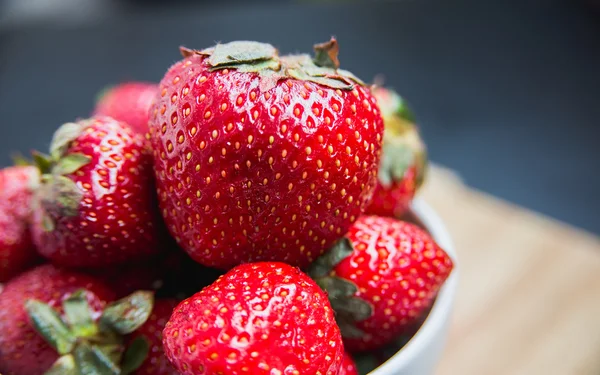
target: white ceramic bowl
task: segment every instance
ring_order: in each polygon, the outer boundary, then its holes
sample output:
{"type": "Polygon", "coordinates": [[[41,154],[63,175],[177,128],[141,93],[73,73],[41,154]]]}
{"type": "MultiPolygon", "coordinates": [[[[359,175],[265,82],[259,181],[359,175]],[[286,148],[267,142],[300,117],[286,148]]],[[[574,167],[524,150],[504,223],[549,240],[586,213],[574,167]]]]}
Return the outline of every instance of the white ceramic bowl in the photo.
{"type": "Polygon", "coordinates": [[[431,375],[440,359],[445,343],[450,322],[450,318],[457,287],[458,273],[456,254],[449,234],[440,218],[431,207],[421,200],[417,199],[413,204],[413,210],[437,242],[450,256],[454,263],[454,268],[451,274],[441,289],[429,314],[422,326],[404,347],[384,363],[369,373],[369,375],[431,375]]]}

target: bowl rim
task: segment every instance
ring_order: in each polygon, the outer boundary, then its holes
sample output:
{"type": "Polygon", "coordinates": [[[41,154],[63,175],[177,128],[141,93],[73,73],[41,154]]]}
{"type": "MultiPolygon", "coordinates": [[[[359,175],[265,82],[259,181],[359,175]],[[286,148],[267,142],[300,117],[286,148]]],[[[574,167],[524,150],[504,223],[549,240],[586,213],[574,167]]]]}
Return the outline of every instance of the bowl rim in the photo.
{"type": "Polygon", "coordinates": [[[367,374],[370,375],[380,375],[393,374],[413,363],[416,357],[426,348],[428,343],[434,340],[437,333],[441,331],[448,319],[447,315],[451,313],[458,283],[458,270],[457,257],[451,237],[442,220],[431,206],[418,197],[413,202],[412,207],[413,211],[429,231],[434,239],[450,256],[454,264],[453,270],[439,292],[430,312],[422,325],[414,336],[409,340],[407,344],[385,362],[367,374]]]}

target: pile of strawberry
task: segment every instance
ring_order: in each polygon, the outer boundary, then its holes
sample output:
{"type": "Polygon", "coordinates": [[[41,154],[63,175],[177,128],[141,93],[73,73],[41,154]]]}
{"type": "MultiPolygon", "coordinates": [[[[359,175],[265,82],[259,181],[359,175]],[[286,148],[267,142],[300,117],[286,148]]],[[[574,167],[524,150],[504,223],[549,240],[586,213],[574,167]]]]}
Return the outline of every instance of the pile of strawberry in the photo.
{"type": "Polygon", "coordinates": [[[32,160],[0,171],[0,312],[0,373],[4,375],[74,374],[235,375],[346,375],[358,373],[349,353],[377,351],[403,335],[416,331],[453,267],[451,260],[422,227],[401,219],[410,213],[410,204],[425,175],[426,155],[411,114],[400,97],[387,89],[370,87],[351,73],[339,68],[337,41],[315,45],[315,55],[280,55],[272,45],[254,42],[233,42],[202,50],[181,49],[184,58],[169,69],[159,84],[130,83],[104,91],[93,117],[64,124],[54,134],[48,154],[33,152],[32,160]]]}

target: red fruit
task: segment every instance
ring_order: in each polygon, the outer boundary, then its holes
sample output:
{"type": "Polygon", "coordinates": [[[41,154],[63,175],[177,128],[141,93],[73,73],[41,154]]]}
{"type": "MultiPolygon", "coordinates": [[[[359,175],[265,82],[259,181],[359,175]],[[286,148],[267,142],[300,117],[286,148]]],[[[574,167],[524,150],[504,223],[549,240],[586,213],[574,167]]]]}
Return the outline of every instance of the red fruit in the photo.
{"type": "Polygon", "coordinates": [[[20,166],[7,168],[0,170],[0,282],[5,282],[35,262],[37,256],[29,234],[28,222],[30,217],[32,192],[39,179],[39,175],[36,168],[20,166]]]}
{"type": "Polygon", "coordinates": [[[347,353],[345,353],[343,359],[341,367],[339,372],[338,375],[359,375],[358,370],[354,361],[347,353]]]}
{"type": "Polygon", "coordinates": [[[419,321],[432,304],[438,291],[452,270],[453,264],[450,258],[427,233],[414,225],[391,218],[371,216],[362,216],[350,229],[347,235],[327,253],[311,266],[310,274],[328,293],[343,335],[346,349],[352,352],[377,349],[397,338],[419,321]]]}
{"type": "Polygon", "coordinates": [[[389,216],[398,218],[407,212],[414,197],[424,180],[427,163],[426,148],[420,137],[417,127],[414,122],[414,116],[403,99],[392,90],[383,88],[376,88],[373,93],[377,100],[384,119],[385,129],[385,135],[383,145],[383,151],[378,176],[378,183],[373,196],[373,200],[367,210],[367,214],[383,216],[389,216]]]}
{"type": "Polygon", "coordinates": [[[152,313],[144,325],[141,326],[132,336],[132,338],[143,337],[149,342],[149,349],[148,356],[140,367],[133,373],[139,375],[179,375],[164,354],[162,342],[162,332],[174,309],[180,301],[173,299],[156,300],[152,313]]]}
{"type": "Polygon", "coordinates": [[[36,299],[46,303],[55,308],[60,309],[61,303],[74,292],[80,289],[88,290],[86,297],[94,313],[98,315],[107,302],[113,299],[113,293],[98,281],[85,275],[57,268],[51,265],[43,265],[26,272],[8,282],[0,296],[0,373],[6,375],[40,375],[50,368],[58,358],[58,354],[34,329],[30,324],[24,304],[27,299],[36,299]]]}
{"type": "Polygon", "coordinates": [[[238,266],[221,277],[214,283],[177,306],[163,333],[163,343],[167,357],[183,375],[213,375],[222,374],[235,375],[312,374],[333,375],[338,373],[343,355],[343,347],[339,330],[325,294],[309,277],[294,267],[281,263],[255,263],[238,266]]]}
{"type": "Polygon", "coordinates": [[[40,189],[37,195],[32,227],[33,237],[40,253],[57,264],[78,267],[100,267],[138,259],[158,252],[160,246],[161,220],[155,207],[156,203],[151,166],[151,156],[145,147],[142,137],[133,133],[125,124],[108,117],[98,117],[64,125],[55,133],[51,148],[50,162],[38,159],[43,166],[40,189]]]}
{"type": "Polygon", "coordinates": [[[109,116],[119,121],[125,122],[132,127],[134,131],[140,134],[146,134],[148,130],[149,110],[158,91],[158,85],[152,83],[140,82],[127,82],[105,90],[96,104],[94,115],[98,115],[109,116]]]}
{"type": "Polygon", "coordinates": [[[160,92],[151,111],[150,129],[155,156],[155,169],[161,209],[170,232],[191,257],[204,265],[226,269],[241,263],[262,260],[282,261],[301,267],[307,266],[344,233],[369,202],[376,182],[376,173],[380,152],[383,124],[376,102],[370,91],[348,72],[337,69],[337,43],[333,40],[317,47],[316,64],[306,55],[280,57],[271,45],[254,42],[234,42],[199,51],[183,49],[184,59],[171,67],[160,84],[160,92]]]}

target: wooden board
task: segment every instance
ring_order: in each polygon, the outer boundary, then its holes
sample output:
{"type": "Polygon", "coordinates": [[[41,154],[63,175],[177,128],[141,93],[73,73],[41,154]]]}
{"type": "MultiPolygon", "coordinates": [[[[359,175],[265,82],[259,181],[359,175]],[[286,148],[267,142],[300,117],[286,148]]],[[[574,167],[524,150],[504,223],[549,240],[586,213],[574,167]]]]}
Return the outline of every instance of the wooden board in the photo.
{"type": "Polygon", "coordinates": [[[422,195],[429,204],[433,206],[446,223],[455,243],[460,271],[459,287],[448,344],[437,372],[440,375],[505,375],[509,374],[544,375],[600,375],[600,238],[468,188],[453,174],[440,168],[432,168],[422,195]]]}

